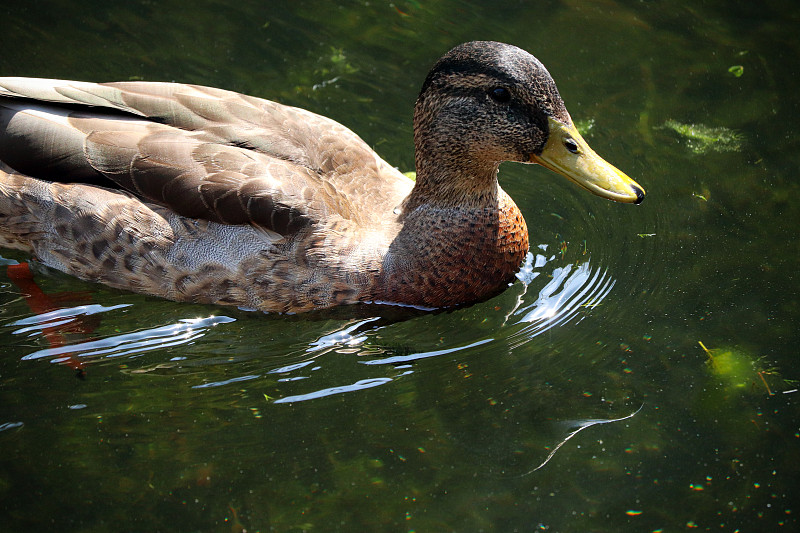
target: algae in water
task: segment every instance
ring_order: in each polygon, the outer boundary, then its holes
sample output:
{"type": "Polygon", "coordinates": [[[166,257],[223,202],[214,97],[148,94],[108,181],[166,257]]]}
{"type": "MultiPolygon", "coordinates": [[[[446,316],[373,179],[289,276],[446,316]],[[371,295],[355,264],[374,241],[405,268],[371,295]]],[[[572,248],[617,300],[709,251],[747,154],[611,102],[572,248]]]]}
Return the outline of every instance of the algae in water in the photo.
{"type": "Polygon", "coordinates": [[[674,120],[668,120],[658,129],[668,129],[673,131],[682,137],[687,147],[696,154],[703,154],[710,151],[723,152],[737,151],[741,148],[741,144],[743,140],[743,135],[735,130],[723,127],[711,127],[700,124],[686,124],[678,122],[674,120]]]}

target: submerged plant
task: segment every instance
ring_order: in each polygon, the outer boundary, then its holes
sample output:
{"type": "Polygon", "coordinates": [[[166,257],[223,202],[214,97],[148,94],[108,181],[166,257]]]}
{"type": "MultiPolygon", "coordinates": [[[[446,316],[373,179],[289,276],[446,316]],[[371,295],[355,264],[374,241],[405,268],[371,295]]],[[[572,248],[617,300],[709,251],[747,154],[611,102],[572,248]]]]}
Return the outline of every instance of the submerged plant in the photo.
{"type": "Polygon", "coordinates": [[[668,129],[673,131],[683,138],[687,147],[696,154],[701,154],[711,151],[723,152],[736,151],[740,149],[743,138],[742,134],[734,130],[723,127],[711,127],[700,124],[686,124],[670,119],[665,122],[659,129],[668,129]]]}
{"type": "Polygon", "coordinates": [[[732,65],[728,70],[728,72],[732,74],[736,77],[740,77],[743,75],[744,71],[744,67],[741,65],[732,65]]]}
{"type": "Polygon", "coordinates": [[[706,361],[710,374],[721,382],[726,393],[764,391],[770,396],[775,395],[768,382],[767,377],[774,379],[779,376],[776,369],[763,367],[761,359],[738,349],[729,348],[723,349],[709,349],[699,340],[698,343],[705,352],[708,357],[706,361]]]}

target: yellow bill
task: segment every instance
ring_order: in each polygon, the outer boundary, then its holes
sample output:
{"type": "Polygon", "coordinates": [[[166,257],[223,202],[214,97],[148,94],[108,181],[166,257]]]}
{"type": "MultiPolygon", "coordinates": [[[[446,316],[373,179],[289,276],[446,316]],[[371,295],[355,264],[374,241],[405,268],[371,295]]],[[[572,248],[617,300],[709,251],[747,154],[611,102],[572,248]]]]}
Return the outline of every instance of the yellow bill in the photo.
{"type": "Polygon", "coordinates": [[[530,160],[564,176],[599,196],[621,202],[638,204],[643,201],[645,194],[644,189],[628,176],[595,153],[572,124],[568,125],[548,117],[550,131],[548,140],[541,154],[532,156],[530,160]]]}

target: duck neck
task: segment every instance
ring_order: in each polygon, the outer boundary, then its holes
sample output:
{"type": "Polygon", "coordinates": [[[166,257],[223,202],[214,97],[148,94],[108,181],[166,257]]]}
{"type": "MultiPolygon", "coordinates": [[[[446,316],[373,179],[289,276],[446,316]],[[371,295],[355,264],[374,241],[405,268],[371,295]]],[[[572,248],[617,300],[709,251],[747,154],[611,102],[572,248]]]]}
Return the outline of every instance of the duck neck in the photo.
{"type": "Polygon", "coordinates": [[[415,145],[416,183],[414,188],[403,204],[406,213],[422,205],[428,205],[443,208],[459,207],[465,209],[477,209],[497,206],[500,190],[497,178],[499,163],[492,161],[480,161],[471,156],[471,151],[456,140],[451,143],[443,144],[436,135],[429,135],[418,129],[415,133],[415,145]]]}

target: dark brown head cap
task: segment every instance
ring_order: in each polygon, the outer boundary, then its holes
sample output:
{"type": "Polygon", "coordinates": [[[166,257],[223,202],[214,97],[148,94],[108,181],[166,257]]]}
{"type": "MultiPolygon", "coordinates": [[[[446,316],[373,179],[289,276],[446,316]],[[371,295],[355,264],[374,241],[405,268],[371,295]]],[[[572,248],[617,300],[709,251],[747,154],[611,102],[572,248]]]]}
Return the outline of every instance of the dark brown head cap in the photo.
{"type": "Polygon", "coordinates": [[[429,73],[423,85],[416,105],[422,108],[427,94],[452,93],[461,91],[465,97],[474,91],[483,90],[487,87],[502,87],[510,89],[526,109],[524,113],[535,128],[543,133],[537,140],[534,152],[539,152],[547,138],[548,125],[547,118],[551,117],[566,124],[571,124],[571,120],[553,79],[543,64],[531,54],[513,45],[490,41],[473,41],[456,46],[439,59],[429,73]],[[454,83],[457,78],[476,80],[481,78],[485,83],[470,86],[454,83]]]}

